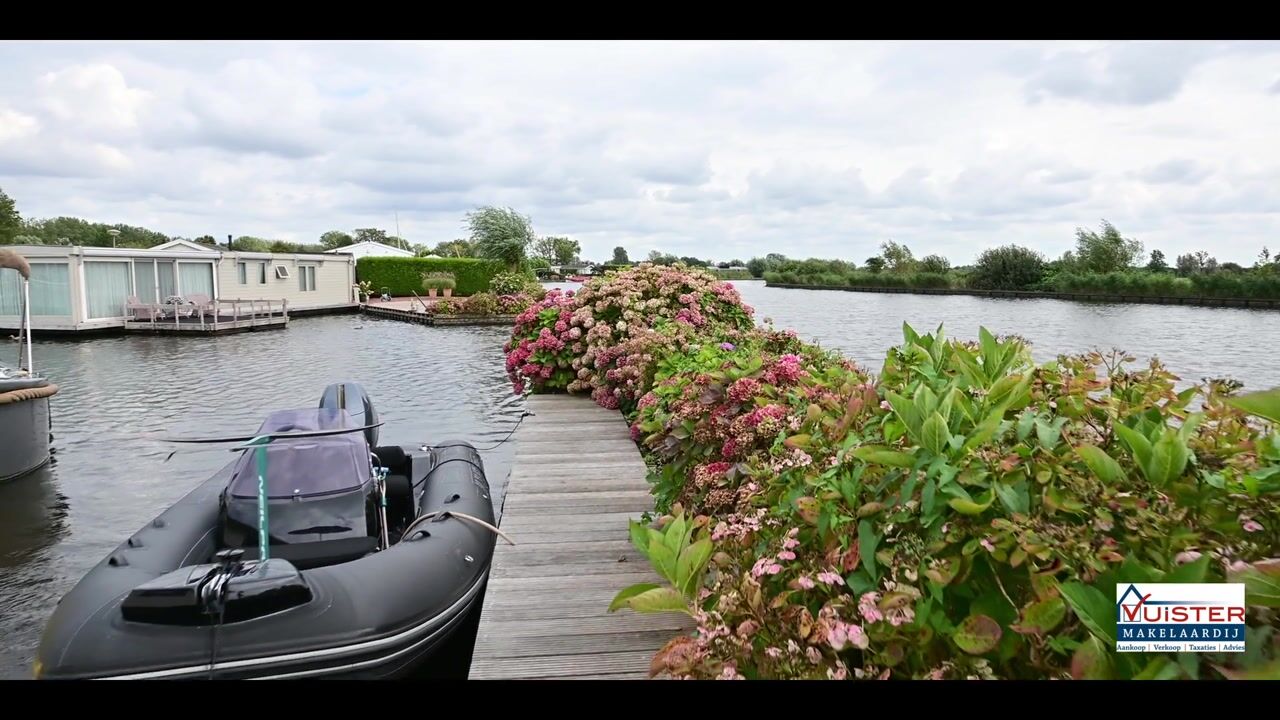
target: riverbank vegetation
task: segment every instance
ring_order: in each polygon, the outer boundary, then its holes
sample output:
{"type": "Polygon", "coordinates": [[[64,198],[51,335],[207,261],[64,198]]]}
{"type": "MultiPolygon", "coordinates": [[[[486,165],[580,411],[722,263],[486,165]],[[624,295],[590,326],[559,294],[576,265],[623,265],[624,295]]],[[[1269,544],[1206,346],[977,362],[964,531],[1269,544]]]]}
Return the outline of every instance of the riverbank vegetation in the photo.
{"type": "Polygon", "coordinates": [[[632,526],[632,540],[672,585],[621,588],[612,610],[687,612],[698,624],[694,633],[672,639],[653,659],[654,673],[683,678],[1150,678],[1276,677],[1280,594],[1280,443],[1273,423],[1280,412],[1262,400],[1241,411],[1234,384],[1215,381],[1184,388],[1157,360],[1140,363],[1124,353],[1087,353],[1035,364],[1024,340],[981,332],[974,342],[903,328],[903,343],[887,350],[878,374],[784,331],[757,327],[735,289],[704,271],[642,265],[589,281],[579,293],[553,291],[519,315],[505,352],[515,391],[590,393],[597,403],[624,411],[634,438],[658,468],[650,478],[660,521],[632,526]],[[1247,584],[1247,652],[1218,654],[1115,654],[1117,583],[1219,581],[1247,584]]]}
{"type": "Polygon", "coordinates": [[[1145,296],[1280,299],[1280,259],[1264,247],[1252,267],[1220,262],[1205,251],[1180,255],[1171,266],[1158,248],[1145,255],[1142,243],[1123,237],[1115,227],[1105,222],[1099,232],[1078,229],[1075,248],[1052,262],[1033,249],[1012,245],[983,250],[972,266],[952,267],[948,260],[935,254],[916,260],[907,246],[891,242],[884,243],[881,254],[867,259],[861,267],[847,260],[795,260],[777,254],[751,260],[747,265],[770,283],[834,287],[952,288],[959,289],[1041,291],[1064,293],[1098,293],[1145,296]]]}

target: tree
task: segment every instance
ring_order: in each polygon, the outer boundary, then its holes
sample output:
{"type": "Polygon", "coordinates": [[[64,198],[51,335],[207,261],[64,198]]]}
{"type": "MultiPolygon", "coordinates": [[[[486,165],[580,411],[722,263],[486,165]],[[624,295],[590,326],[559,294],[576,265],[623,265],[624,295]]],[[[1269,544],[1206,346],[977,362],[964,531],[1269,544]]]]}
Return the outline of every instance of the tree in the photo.
{"type": "Polygon", "coordinates": [[[433,253],[442,257],[472,257],[476,254],[472,243],[464,238],[438,243],[433,252],[433,253]]]}
{"type": "Polygon", "coordinates": [[[234,251],[247,252],[270,252],[271,241],[250,236],[242,236],[235,239],[232,243],[232,248],[234,251]]]}
{"type": "Polygon", "coordinates": [[[331,250],[336,248],[350,245],[355,242],[352,236],[344,232],[335,230],[326,232],[320,236],[320,244],[327,250],[331,250]]]}
{"type": "Polygon", "coordinates": [[[883,271],[886,265],[886,262],[884,258],[880,256],[873,256],[868,258],[865,262],[868,271],[874,274],[877,274],[883,271]]]}
{"type": "Polygon", "coordinates": [[[1017,290],[1030,289],[1042,280],[1044,273],[1044,260],[1040,253],[1030,249],[1014,245],[1010,245],[986,250],[978,257],[974,271],[969,277],[970,287],[984,289],[1017,290]]]}
{"type": "Polygon", "coordinates": [[[564,237],[548,236],[537,239],[534,244],[534,252],[536,256],[546,260],[550,264],[564,265],[573,263],[580,252],[580,245],[577,241],[564,237]]]}
{"type": "Polygon", "coordinates": [[[613,249],[612,263],[617,264],[628,264],[630,263],[627,251],[624,247],[618,246],[613,249]]]}
{"type": "Polygon", "coordinates": [[[679,258],[679,261],[690,267],[707,267],[710,263],[695,257],[689,256],[684,256],[679,258]]]}
{"type": "Polygon", "coordinates": [[[1218,260],[1204,251],[1198,251],[1193,254],[1186,254],[1178,256],[1176,260],[1176,266],[1178,274],[1183,276],[1208,272],[1212,272],[1218,269],[1218,260]]]}
{"type": "Polygon", "coordinates": [[[1148,271],[1160,273],[1168,271],[1168,266],[1162,251],[1158,249],[1151,251],[1150,259],[1146,267],[1148,271]]]}
{"type": "Polygon", "coordinates": [[[354,231],[353,243],[364,242],[377,242],[385,244],[390,244],[390,239],[386,231],[374,228],[359,228],[354,231]]]}
{"type": "Polygon", "coordinates": [[[758,278],[762,277],[766,269],[766,261],[763,259],[758,257],[754,257],[745,264],[752,277],[758,278]]]}
{"type": "Polygon", "coordinates": [[[490,206],[483,206],[467,215],[467,222],[477,254],[484,257],[500,260],[507,264],[509,268],[516,268],[525,260],[528,248],[535,236],[533,231],[531,219],[510,208],[498,208],[490,206]]]}
{"type": "Polygon", "coordinates": [[[1081,228],[1076,229],[1077,245],[1074,259],[1078,269],[1083,272],[1094,273],[1108,273],[1127,269],[1138,262],[1143,253],[1143,244],[1136,240],[1124,238],[1114,226],[1103,219],[1101,234],[1081,228]]]}
{"type": "Polygon", "coordinates": [[[919,262],[918,267],[918,271],[924,273],[944,274],[949,272],[951,266],[948,259],[940,255],[932,254],[922,258],[919,262]]]}
{"type": "Polygon", "coordinates": [[[15,237],[22,233],[23,225],[21,217],[17,210],[15,201],[0,189],[0,244],[13,244],[15,237]]]}
{"type": "Polygon", "coordinates": [[[672,265],[679,261],[679,258],[673,255],[654,250],[649,253],[648,258],[649,262],[659,265],[672,265]]]}
{"type": "Polygon", "coordinates": [[[208,235],[204,235],[194,239],[193,242],[204,245],[215,247],[219,244],[213,236],[208,235]]]}
{"type": "Polygon", "coordinates": [[[890,240],[881,244],[882,256],[893,273],[904,273],[912,271],[916,265],[912,254],[908,247],[890,240]]]}

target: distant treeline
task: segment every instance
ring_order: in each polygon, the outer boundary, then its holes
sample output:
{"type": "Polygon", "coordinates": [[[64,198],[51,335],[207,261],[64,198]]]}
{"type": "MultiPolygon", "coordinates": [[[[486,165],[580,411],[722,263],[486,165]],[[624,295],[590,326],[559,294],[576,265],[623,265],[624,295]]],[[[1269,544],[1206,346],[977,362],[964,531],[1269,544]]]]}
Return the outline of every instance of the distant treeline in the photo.
{"type": "Polygon", "coordinates": [[[1019,290],[1177,297],[1280,298],[1280,258],[1264,247],[1251,268],[1230,262],[1220,263],[1206,251],[1179,255],[1171,266],[1158,248],[1147,255],[1141,242],[1123,237],[1111,224],[1104,221],[1100,232],[1077,229],[1076,248],[1056,260],[1046,260],[1039,252],[1013,244],[984,251],[972,266],[953,268],[946,258],[933,254],[916,260],[907,246],[892,242],[883,243],[881,254],[867,259],[861,268],[849,261],[812,259],[798,260],[775,254],[749,260],[747,267],[771,283],[838,287],[963,288],[994,290],[1019,290]]]}

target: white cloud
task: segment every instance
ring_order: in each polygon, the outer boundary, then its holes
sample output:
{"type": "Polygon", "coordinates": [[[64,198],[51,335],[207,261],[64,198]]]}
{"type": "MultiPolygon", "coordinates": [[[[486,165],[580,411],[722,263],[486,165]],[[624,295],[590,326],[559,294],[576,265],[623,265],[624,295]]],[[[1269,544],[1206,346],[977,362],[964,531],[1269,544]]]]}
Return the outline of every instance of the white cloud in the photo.
{"type": "Polygon", "coordinates": [[[72,214],[96,220],[142,224],[173,235],[251,235],[313,241],[327,229],[394,228],[394,213],[410,241],[431,244],[463,235],[464,213],[480,204],[510,205],[532,216],[539,232],[578,237],[587,256],[603,259],[620,243],[636,258],[654,250],[727,259],[774,253],[866,259],[886,238],[908,243],[917,256],[939,252],[964,265],[984,248],[1016,241],[1055,257],[1072,245],[1074,229],[1106,219],[1169,256],[1209,248],[1222,260],[1250,262],[1280,224],[1280,147],[1272,139],[1280,117],[1280,43],[734,42],[418,42],[165,43],[5,43],[0,55],[0,184],[27,218],[72,214]]]}

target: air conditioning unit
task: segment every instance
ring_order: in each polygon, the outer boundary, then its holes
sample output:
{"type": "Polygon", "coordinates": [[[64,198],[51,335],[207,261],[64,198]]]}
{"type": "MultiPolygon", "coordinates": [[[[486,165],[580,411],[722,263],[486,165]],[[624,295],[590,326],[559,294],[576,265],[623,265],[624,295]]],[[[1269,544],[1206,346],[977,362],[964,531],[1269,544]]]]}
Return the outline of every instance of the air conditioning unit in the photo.
{"type": "Polygon", "coordinates": [[[288,279],[291,277],[290,272],[288,267],[283,265],[274,265],[275,276],[279,279],[288,279]]]}

